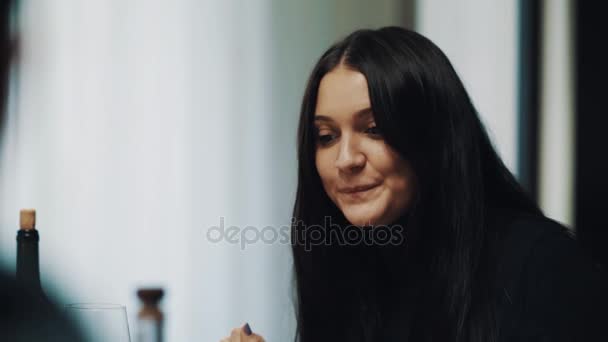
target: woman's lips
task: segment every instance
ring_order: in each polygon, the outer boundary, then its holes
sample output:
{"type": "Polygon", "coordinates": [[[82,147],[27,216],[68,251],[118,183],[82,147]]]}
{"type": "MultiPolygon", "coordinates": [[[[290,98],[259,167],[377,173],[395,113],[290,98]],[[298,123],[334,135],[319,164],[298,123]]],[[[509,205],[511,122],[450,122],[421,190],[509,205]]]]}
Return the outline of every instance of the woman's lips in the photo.
{"type": "Polygon", "coordinates": [[[369,184],[367,185],[362,185],[350,187],[346,187],[338,190],[340,192],[348,194],[363,192],[374,188],[380,184],[369,184]]]}

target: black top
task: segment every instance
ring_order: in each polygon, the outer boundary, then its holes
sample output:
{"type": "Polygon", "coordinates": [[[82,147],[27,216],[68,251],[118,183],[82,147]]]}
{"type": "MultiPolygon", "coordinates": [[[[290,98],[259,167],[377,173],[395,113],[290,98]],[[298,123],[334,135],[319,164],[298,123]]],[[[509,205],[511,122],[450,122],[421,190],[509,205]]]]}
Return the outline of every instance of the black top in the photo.
{"type": "MultiPolygon", "coordinates": [[[[487,224],[497,233],[490,239],[491,263],[495,264],[495,280],[496,316],[499,327],[499,342],[535,342],[608,341],[608,274],[599,265],[595,264],[568,229],[556,222],[547,218],[507,212],[493,215],[487,224]]],[[[379,296],[387,296],[385,302],[393,303],[381,327],[381,337],[373,340],[390,341],[407,340],[411,342],[428,341],[433,332],[421,331],[422,325],[417,320],[421,313],[418,309],[412,318],[406,307],[415,305],[422,292],[415,287],[404,290],[403,284],[398,284],[396,290],[378,289],[379,296]],[[405,294],[404,299],[396,299],[395,293],[405,294]],[[411,322],[411,326],[404,322],[411,322]]],[[[384,251],[381,259],[396,260],[384,251]]],[[[432,318],[434,309],[423,306],[428,309],[432,318]]],[[[434,324],[428,329],[437,330],[434,324]]],[[[360,332],[356,330],[354,341],[360,332]]],[[[390,280],[382,284],[391,284],[390,280]]],[[[422,288],[429,285],[422,283],[422,288]]],[[[375,273],[381,275],[387,272],[375,273]]]]}
{"type": "Polygon", "coordinates": [[[501,327],[500,341],[608,341],[608,275],[579,245],[573,235],[564,227],[550,219],[518,215],[508,217],[504,223],[506,227],[498,269],[496,288],[498,292],[498,320],[501,327]]]}
{"type": "MultiPolygon", "coordinates": [[[[487,259],[480,263],[489,268],[491,283],[489,298],[494,301],[499,342],[539,342],[608,341],[608,274],[595,264],[568,229],[545,217],[501,211],[488,216],[487,227],[487,259]]],[[[341,292],[337,298],[345,301],[333,301],[315,323],[321,326],[318,341],[373,341],[448,342],[444,336],[449,335],[451,327],[442,322],[442,315],[437,315],[436,308],[441,306],[432,282],[425,273],[425,263],[418,260],[414,248],[410,257],[404,255],[402,246],[361,246],[336,249],[335,253],[345,260],[337,260],[342,267],[333,272],[342,272],[332,280],[329,291],[341,292]]]]}

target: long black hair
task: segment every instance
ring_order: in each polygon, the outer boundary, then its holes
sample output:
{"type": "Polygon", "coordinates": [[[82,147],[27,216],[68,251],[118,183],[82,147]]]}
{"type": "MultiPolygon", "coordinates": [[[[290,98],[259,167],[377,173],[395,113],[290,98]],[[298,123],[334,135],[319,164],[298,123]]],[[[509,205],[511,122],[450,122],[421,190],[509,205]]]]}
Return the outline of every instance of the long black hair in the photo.
{"type": "Polygon", "coordinates": [[[488,221],[494,209],[504,209],[542,216],[541,211],[520,186],[498,156],[461,81],[447,58],[437,46],[418,33],[398,27],[386,27],[376,30],[357,30],[332,46],[322,55],[311,73],[303,98],[297,136],[298,156],[298,185],[293,214],[292,243],[297,324],[296,341],[305,342],[331,340],[369,341],[382,339],[382,332],[398,327],[404,341],[421,335],[428,341],[495,341],[498,336],[492,287],[493,255],[489,244],[496,230],[488,221]],[[411,209],[397,222],[405,226],[407,240],[396,246],[377,248],[370,246],[344,247],[335,243],[311,245],[301,242],[313,226],[327,230],[328,217],[333,226],[345,226],[349,223],[324,191],[315,163],[316,140],[313,122],[319,84],[324,75],[341,64],[360,72],[366,77],[374,119],[386,142],[411,164],[416,177],[416,200],[411,209]]]}

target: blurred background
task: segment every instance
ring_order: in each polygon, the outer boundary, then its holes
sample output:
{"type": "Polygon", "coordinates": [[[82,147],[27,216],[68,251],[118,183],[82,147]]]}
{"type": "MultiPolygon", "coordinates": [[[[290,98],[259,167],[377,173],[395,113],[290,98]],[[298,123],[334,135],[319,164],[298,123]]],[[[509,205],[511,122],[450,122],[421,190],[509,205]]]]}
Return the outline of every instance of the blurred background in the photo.
{"type": "Polygon", "coordinates": [[[607,54],[598,50],[599,5],[569,0],[417,0],[223,0],[180,0],[166,1],[134,0],[21,0],[13,10],[15,35],[19,48],[12,69],[8,107],[2,119],[0,142],[0,259],[3,267],[14,271],[19,208],[37,208],[43,287],[62,303],[105,302],[126,304],[133,332],[139,305],[134,291],[141,286],[161,286],[165,289],[166,341],[215,341],[228,334],[231,328],[247,322],[269,341],[291,341],[295,330],[292,296],[291,254],[288,243],[214,243],[208,239],[211,227],[289,227],[296,186],[296,131],[300,101],[307,76],[320,54],[332,43],[355,29],[397,25],[415,29],[430,38],[448,55],[464,82],[504,162],[539,202],[547,215],[578,231],[583,241],[598,258],[605,260],[606,224],[601,215],[607,211],[606,152],[606,111],[600,102],[607,54]]]}

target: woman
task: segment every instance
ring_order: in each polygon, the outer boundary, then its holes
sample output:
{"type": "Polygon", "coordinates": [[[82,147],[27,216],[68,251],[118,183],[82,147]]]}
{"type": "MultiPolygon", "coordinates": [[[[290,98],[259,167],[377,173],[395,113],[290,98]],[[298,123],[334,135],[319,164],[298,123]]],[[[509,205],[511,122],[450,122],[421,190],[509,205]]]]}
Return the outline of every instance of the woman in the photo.
{"type": "MultiPolygon", "coordinates": [[[[495,151],[463,85],[444,53],[430,41],[413,31],[388,26],[379,30],[357,30],[324,53],[313,70],[303,98],[298,134],[298,184],[292,233],[297,312],[297,341],[569,341],[598,338],[602,325],[608,322],[602,311],[608,301],[603,293],[608,282],[562,226],[544,217],[537,205],[524,192],[495,151]],[[352,226],[358,227],[361,236],[351,239],[318,239],[321,232],[353,237],[352,226]],[[364,235],[373,235],[382,228],[391,242],[359,238],[364,235]]],[[[237,327],[230,341],[261,341],[261,336],[249,335],[237,327]]]]}

